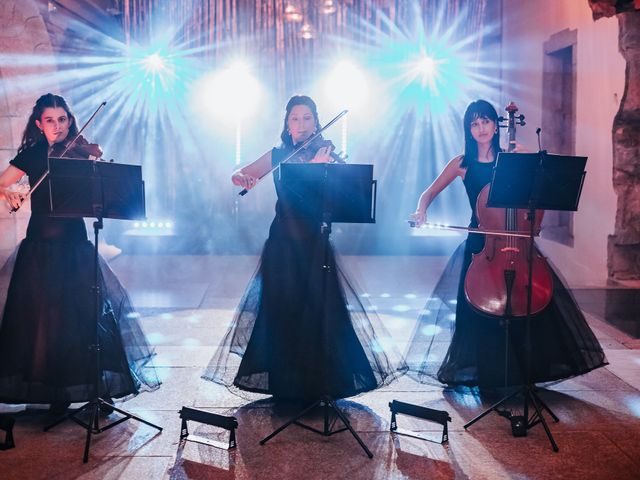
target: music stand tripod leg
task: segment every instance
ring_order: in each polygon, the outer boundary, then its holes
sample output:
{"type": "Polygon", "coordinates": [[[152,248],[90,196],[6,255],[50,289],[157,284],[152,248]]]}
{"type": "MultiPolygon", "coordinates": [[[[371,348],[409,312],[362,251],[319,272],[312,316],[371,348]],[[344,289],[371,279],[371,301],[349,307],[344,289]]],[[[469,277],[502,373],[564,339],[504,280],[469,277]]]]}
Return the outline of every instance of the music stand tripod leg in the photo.
{"type": "Polygon", "coordinates": [[[374,456],[360,437],[355,431],[350,424],[348,420],[336,405],[334,400],[329,401],[329,406],[333,409],[336,414],[341,420],[345,426],[360,445],[370,459],[374,456]]]}
{"type": "Polygon", "coordinates": [[[553,452],[558,452],[559,448],[556,443],[547,423],[537,402],[532,391],[528,388],[525,394],[525,398],[528,397],[532,404],[538,417],[538,422],[534,422],[530,423],[528,418],[527,421],[527,429],[532,427],[539,422],[542,424],[548,438],[552,446],[553,452]]]}
{"type": "Polygon", "coordinates": [[[503,398],[488,408],[463,426],[466,429],[487,415],[493,411],[497,410],[498,407],[507,401],[515,396],[521,392],[517,391],[503,398]]]}
{"type": "Polygon", "coordinates": [[[83,457],[83,464],[88,462],[91,439],[93,431],[99,429],[98,416],[99,404],[100,403],[96,402],[91,404],[91,414],[90,419],[89,428],[86,428],[87,432],[83,457]]]}
{"type": "Polygon", "coordinates": [[[122,409],[115,407],[100,397],[100,385],[102,381],[100,370],[100,352],[98,328],[101,311],[101,294],[99,286],[99,257],[98,250],[99,230],[103,228],[102,216],[98,216],[94,224],[94,284],[92,288],[94,293],[95,329],[95,344],[90,346],[90,350],[94,351],[94,381],[92,398],[83,406],[69,413],[52,423],[44,427],[44,431],[47,431],[68,419],[73,420],[87,430],[83,460],[84,464],[88,462],[92,434],[102,432],[130,419],[134,419],[154,428],[161,432],[163,428],[144,420],[122,409]],[[100,408],[102,404],[106,407],[123,415],[120,419],[114,421],[101,428],[100,423],[100,408]],[[75,416],[89,408],[91,415],[87,424],[75,416]]]}
{"type": "Polygon", "coordinates": [[[559,419],[543,400],[535,393],[535,388],[532,386],[529,388],[531,397],[540,405],[541,409],[542,410],[546,410],[552,418],[556,423],[559,422],[559,419]]]}
{"type": "Polygon", "coordinates": [[[319,399],[308,407],[295,416],[293,417],[281,426],[266,437],[259,441],[260,445],[264,445],[268,441],[282,431],[292,424],[296,423],[300,418],[301,418],[320,404],[324,400],[319,399]]]}

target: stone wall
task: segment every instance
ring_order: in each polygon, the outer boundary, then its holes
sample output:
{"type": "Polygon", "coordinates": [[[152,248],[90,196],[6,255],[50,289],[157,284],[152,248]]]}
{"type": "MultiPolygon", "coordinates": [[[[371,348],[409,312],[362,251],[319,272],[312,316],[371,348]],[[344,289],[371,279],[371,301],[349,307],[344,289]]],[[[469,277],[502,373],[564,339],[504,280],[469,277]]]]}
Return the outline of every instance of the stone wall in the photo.
{"type": "Polygon", "coordinates": [[[609,237],[608,248],[608,266],[610,278],[614,280],[640,280],[640,10],[618,14],[619,28],[619,45],[620,51],[626,61],[626,70],[625,89],[619,109],[613,123],[613,184],[617,197],[617,211],[614,234],[609,237]]]}
{"type": "MultiPolygon", "coordinates": [[[[0,172],[6,168],[10,159],[15,155],[28,117],[37,97],[48,91],[57,91],[57,85],[46,81],[47,74],[53,78],[51,67],[21,65],[17,62],[35,55],[44,55],[50,58],[53,54],[49,38],[38,2],[31,0],[0,2],[0,51],[4,57],[0,65],[0,172]]],[[[23,238],[29,216],[29,206],[25,205],[15,214],[9,214],[8,208],[5,204],[0,207],[0,264],[23,238]]]]}

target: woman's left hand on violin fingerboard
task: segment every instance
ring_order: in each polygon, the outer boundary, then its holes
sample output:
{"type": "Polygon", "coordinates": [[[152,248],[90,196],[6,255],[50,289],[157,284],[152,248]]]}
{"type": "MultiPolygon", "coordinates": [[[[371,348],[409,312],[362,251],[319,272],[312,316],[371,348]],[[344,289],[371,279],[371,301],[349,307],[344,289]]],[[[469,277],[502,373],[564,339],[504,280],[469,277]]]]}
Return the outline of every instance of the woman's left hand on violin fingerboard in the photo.
{"type": "Polygon", "coordinates": [[[328,146],[319,148],[314,157],[310,163],[329,163],[333,161],[331,155],[333,148],[332,146],[328,146]]]}

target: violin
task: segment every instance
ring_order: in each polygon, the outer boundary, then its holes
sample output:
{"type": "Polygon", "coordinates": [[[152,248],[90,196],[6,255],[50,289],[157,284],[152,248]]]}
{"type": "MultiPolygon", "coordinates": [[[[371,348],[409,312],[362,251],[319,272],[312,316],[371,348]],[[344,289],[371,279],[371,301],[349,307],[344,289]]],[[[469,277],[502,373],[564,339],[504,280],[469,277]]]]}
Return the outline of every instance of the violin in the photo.
{"type": "MultiPolygon", "coordinates": [[[[90,143],[81,135],[84,130],[106,104],[106,101],[101,103],[91,116],[78,132],[75,136],[64,140],[51,146],[48,153],[48,157],[69,158],[77,158],[97,160],[102,156],[103,152],[99,145],[90,143]]],[[[31,187],[22,200],[23,202],[30,197],[43,182],[50,173],[48,167],[45,171],[31,187]]],[[[19,208],[11,208],[11,213],[16,212],[19,208]]]]}
{"type": "MultiPolygon", "coordinates": [[[[99,144],[89,143],[82,135],[78,135],[73,144],[71,143],[75,137],[68,138],[51,146],[49,150],[48,157],[75,159],[82,159],[97,160],[101,158],[103,152],[99,144]]],[[[48,168],[24,196],[22,202],[29,198],[32,194],[40,185],[49,173],[48,168]]],[[[16,212],[20,207],[10,209],[10,213],[16,212]]]]}
{"type": "MultiPolygon", "coordinates": [[[[550,269],[545,259],[537,250],[533,249],[527,234],[533,225],[534,231],[539,232],[543,211],[539,210],[532,212],[526,209],[502,208],[491,208],[487,206],[490,185],[486,185],[477,197],[476,209],[480,230],[502,230],[522,235],[498,235],[486,236],[483,250],[473,256],[464,281],[464,288],[467,299],[473,307],[483,313],[494,316],[523,317],[527,315],[529,280],[529,260],[531,256],[531,300],[530,313],[535,314],[544,309],[551,300],[553,292],[553,282],[550,269]]],[[[524,125],[524,115],[516,116],[517,107],[512,101],[506,108],[508,115],[509,151],[514,151],[516,144],[516,124],[524,125]]],[[[506,120],[501,117],[499,121],[506,120]]]]}
{"type": "MultiPolygon", "coordinates": [[[[313,149],[309,149],[308,153],[304,154],[300,162],[309,162],[314,158],[320,147],[327,146],[332,147],[331,156],[334,162],[345,163],[346,155],[344,157],[333,153],[334,146],[330,141],[328,144],[319,142],[315,143],[319,137],[323,142],[324,140],[321,136],[321,132],[325,130],[335,123],[338,120],[348,113],[348,110],[343,110],[327,124],[311,137],[304,142],[300,147],[295,148],[293,152],[267,172],[261,175],[258,179],[259,181],[276,170],[280,164],[295,160],[294,160],[301,151],[306,149],[310,145],[315,144],[317,148],[313,149]]],[[[249,189],[245,188],[238,193],[241,196],[247,195],[249,189]]]]}
{"type": "Polygon", "coordinates": [[[59,157],[64,154],[64,158],[100,159],[103,153],[103,152],[99,144],[88,142],[81,134],[67,150],[67,148],[74,137],[68,138],[61,142],[55,144],[51,147],[49,155],[51,157],[59,157]]]}
{"type": "MultiPolygon", "coordinates": [[[[306,163],[311,161],[316,155],[319,149],[321,148],[330,147],[330,155],[333,162],[340,163],[345,163],[345,159],[338,154],[334,153],[335,147],[331,140],[324,139],[320,133],[313,141],[298,152],[294,158],[289,162],[302,163],[306,163]]],[[[294,147],[298,149],[298,146],[294,147]]]]}

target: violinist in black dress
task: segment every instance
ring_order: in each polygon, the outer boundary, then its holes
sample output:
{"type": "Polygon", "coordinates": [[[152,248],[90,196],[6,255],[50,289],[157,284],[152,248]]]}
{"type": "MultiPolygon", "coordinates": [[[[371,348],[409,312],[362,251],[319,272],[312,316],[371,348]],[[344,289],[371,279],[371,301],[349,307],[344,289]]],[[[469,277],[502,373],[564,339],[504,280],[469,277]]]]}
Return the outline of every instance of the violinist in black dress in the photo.
{"type": "MultiPolygon", "coordinates": [[[[334,398],[344,398],[375,389],[393,380],[401,371],[399,356],[391,360],[380,339],[374,331],[371,319],[338,263],[331,245],[328,252],[330,268],[326,275],[326,288],[323,293],[324,243],[320,227],[320,219],[302,219],[292,214],[282,198],[280,179],[274,174],[274,180],[279,199],[276,205],[276,215],[271,225],[257,271],[251,280],[240,303],[231,326],[202,378],[247,391],[270,394],[277,400],[313,401],[326,394],[334,398]]],[[[316,106],[311,97],[293,96],[287,104],[281,146],[273,149],[251,164],[234,172],[232,182],[249,190],[267,173],[320,128],[316,106]]],[[[326,145],[306,157],[295,157],[294,162],[322,163],[342,160],[332,152],[332,146],[326,145]]]]}
{"type": "MultiPolygon", "coordinates": [[[[31,194],[32,211],[25,238],[0,271],[0,403],[25,404],[52,404],[52,410],[57,413],[65,410],[69,403],[91,400],[95,381],[94,362],[95,354],[89,348],[95,341],[96,334],[93,286],[94,282],[93,264],[94,248],[88,239],[83,218],[53,218],[46,213],[48,198],[45,188],[37,188],[31,194]]],[[[99,278],[101,315],[99,315],[100,375],[99,396],[103,398],[122,398],[159,387],[159,381],[153,367],[148,363],[153,353],[146,340],[126,291],[104,260],[100,257],[99,278]]],[[[48,154],[61,154],[65,144],[75,136],[78,130],[75,119],[64,98],[47,93],[38,99],[29,118],[17,156],[0,175],[0,199],[14,209],[21,207],[24,195],[9,188],[27,174],[31,188],[46,170],[48,154]]]]}
{"type": "MultiPolygon", "coordinates": [[[[474,254],[482,250],[485,240],[483,234],[471,233],[453,254],[419,318],[406,358],[412,377],[424,382],[436,380],[442,384],[475,387],[500,387],[527,383],[524,354],[526,337],[524,318],[510,319],[508,347],[505,341],[504,320],[497,316],[483,314],[468,302],[464,289],[464,279],[474,254]],[[505,363],[505,348],[509,357],[505,363]]],[[[555,381],[582,374],[607,364],[602,348],[566,286],[551,265],[553,291],[550,303],[530,320],[531,331],[530,383],[555,381]]],[[[458,177],[462,178],[472,212],[470,227],[478,228],[476,200],[481,190],[490,182],[497,155],[500,150],[497,112],[487,101],[479,100],[470,104],[464,115],[465,152],[452,159],[437,178],[420,196],[416,212],[411,215],[411,220],[418,226],[425,224],[427,208],[438,194],[458,177]]]]}

